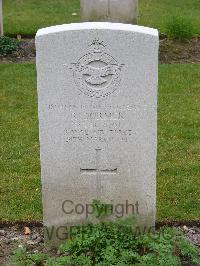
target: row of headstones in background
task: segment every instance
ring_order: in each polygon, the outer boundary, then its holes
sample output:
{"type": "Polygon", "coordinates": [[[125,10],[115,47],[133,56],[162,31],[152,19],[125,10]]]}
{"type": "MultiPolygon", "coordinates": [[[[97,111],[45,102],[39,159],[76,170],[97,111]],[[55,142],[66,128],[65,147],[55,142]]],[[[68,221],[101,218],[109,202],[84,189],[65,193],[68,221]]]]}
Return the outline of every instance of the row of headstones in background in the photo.
{"type": "Polygon", "coordinates": [[[120,22],[124,23],[137,24],[138,10],[138,0],[82,0],[80,1],[81,7],[81,20],[84,21],[101,21],[120,22]]]}
{"type": "Polygon", "coordinates": [[[3,0],[0,0],[0,36],[3,36],[3,2],[2,4],[3,0]]]}
{"type": "Polygon", "coordinates": [[[110,218],[125,217],[133,214],[140,228],[154,226],[156,209],[156,163],[157,141],[157,116],[158,54],[158,31],[153,29],[125,24],[97,22],[83,23],[57,26],[39,30],[36,35],[38,96],[41,160],[44,222],[47,240],[53,245],[62,239],[69,237],[70,226],[87,221],[95,221],[89,206],[96,199],[113,205],[113,213],[110,218]]]}

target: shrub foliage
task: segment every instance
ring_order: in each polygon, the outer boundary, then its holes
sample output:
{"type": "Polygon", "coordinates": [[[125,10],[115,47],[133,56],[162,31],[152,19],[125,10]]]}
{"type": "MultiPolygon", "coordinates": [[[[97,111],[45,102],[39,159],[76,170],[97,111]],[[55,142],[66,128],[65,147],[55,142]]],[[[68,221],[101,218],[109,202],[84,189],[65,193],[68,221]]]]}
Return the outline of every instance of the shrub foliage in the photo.
{"type": "Polygon", "coordinates": [[[23,247],[15,251],[11,259],[12,262],[19,266],[38,265],[55,266],[60,265],[82,265],[91,266],[89,265],[105,266],[116,265],[121,266],[125,265],[156,266],[177,266],[181,265],[181,258],[183,257],[190,261],[192,265],[200,265],[200,260],[198,256],[199,251],[197,247],[188,242],[184,237],[182,232],[174,228],[163,228],[156,232],[145,234],[135,234],[135,230],[130,222],[119,223],[117,222],[103,222],[96,224],[90,224],[83,226],[74,228],[71,239],[59,247],[60,256],[52,257],[45,253],[38,253],[31,254],[23,247]]]}
{"type": "Polygon", "coordinates": [[[0,39],[0,54],[3,55],[11,54],[14,50],[15,52],[20,42],[18,40],[5,36],[1,36],[0,39]]]}

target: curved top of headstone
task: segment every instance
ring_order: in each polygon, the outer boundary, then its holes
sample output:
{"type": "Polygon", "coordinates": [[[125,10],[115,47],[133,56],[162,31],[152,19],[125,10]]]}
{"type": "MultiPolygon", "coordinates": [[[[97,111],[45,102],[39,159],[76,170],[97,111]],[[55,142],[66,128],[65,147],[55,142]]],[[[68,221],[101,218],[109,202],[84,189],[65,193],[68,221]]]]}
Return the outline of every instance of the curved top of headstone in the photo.
{"type": "Polygon", "coordinates": [[[135,25],[118,23],[104,22],[86,22],[84,23],[76,23],[66,24],[54,26],[43,28],[38,30],[36,36],[37,37],[49,34],[57,33],[66,31],[87,30],[91,30],[95,29],[102,30],[114,30],[129,31],[141,33],[156,36],[158,36],[158,30],[152,28],[135,25]]]}

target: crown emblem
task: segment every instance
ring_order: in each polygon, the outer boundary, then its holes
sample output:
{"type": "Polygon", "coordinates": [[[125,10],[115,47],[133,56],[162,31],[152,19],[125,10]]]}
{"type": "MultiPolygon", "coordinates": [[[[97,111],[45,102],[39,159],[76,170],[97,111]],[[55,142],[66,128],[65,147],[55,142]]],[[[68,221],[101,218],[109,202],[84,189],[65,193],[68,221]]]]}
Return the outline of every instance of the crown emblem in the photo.
{"type": "Polygon", "coordinates": [[[104,41],[99,41],[99,39],[94,39],[92,43],[89,45],[90,49],[91,52],[96,53],[102,53],[105,49],[106,45],[102,42],[104,41]]]}

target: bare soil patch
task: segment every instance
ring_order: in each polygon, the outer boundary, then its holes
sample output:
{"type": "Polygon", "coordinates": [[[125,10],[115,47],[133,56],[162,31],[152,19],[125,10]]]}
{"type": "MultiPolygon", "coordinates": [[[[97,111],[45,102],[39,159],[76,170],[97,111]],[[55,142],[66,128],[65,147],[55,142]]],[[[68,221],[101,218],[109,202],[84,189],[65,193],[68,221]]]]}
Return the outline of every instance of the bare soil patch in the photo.
{"type": "MultiPolygon", "coordinates": [[[[185,41],[171,40],[163,37],[160,41],[159,60],[160,64],[164,64],[187,63],[200,63],[200,37],[196,37],[189,41],[185,41]]],[[[36,52],[35,47],[35,39],[24,39],[16,51],[9,55],[5,56],[0,55],[0,63],[12,63],[35,62],[35,56],[36,52]]]]}
{"type": "Polygon", "coordinates": [[[183,63],[200,63],[200,38],[193,38],[192,40],[188,41],[180,42],[182,41],[174,41],[167,39],[160,40],[160,44],[159,59],[160,63],[166,64],[183,63]]]}

